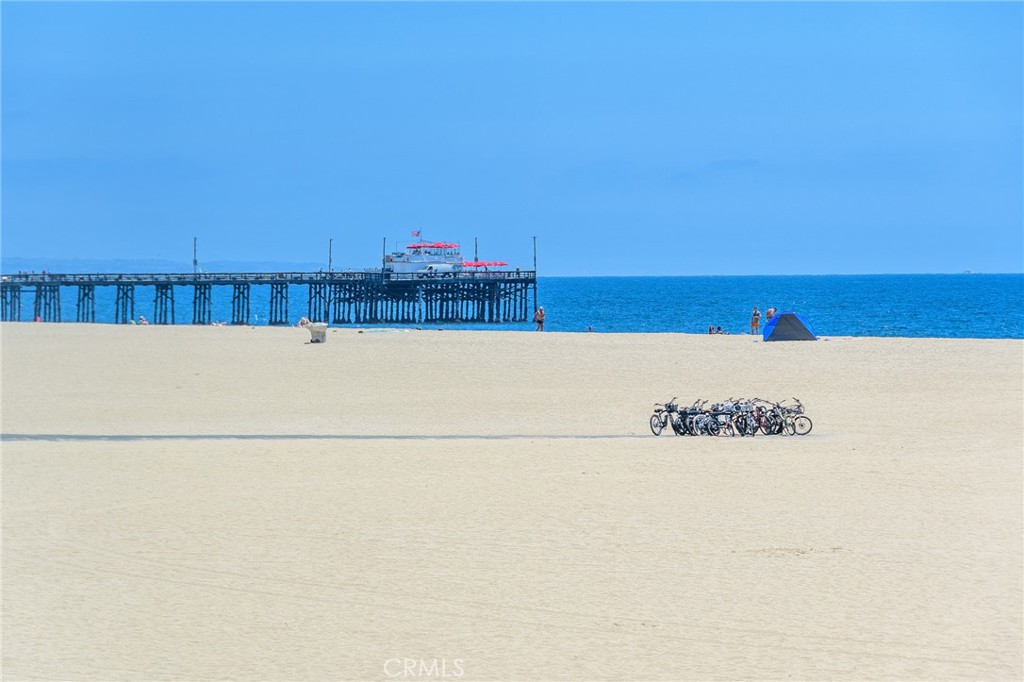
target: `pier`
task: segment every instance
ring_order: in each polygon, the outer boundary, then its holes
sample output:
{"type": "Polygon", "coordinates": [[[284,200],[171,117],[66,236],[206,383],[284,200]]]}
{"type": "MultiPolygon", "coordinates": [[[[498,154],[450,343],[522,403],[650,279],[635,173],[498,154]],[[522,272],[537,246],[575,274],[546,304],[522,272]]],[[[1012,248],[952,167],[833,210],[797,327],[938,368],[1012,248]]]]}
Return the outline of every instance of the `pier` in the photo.
{"type": "Polygon", "coordinates": [[[340,324],[400,324],[465,322],[492,323],[530,321],[538,292],[536,271],[500,270],[432,274],[400,274],[378,271],[289,272],[283,273],[83,274],[25,273],[2,275],[0,282],[0,320],[21,321],[29,311],[31,321],[61,322],[61,296],[75,295],[75,322],[96,322],[96,287],[116,287],[114,323],[130,324],[138,314],[152,313],[149,323],[165,325],[187,322],[200,325],[213,323],[213,297],[231,296],[231,325],[249,325],[252,314],[251,291],[253,287],[269,286],[269,310],[264,318],[272,325],[290,325],[289,287],[299,285],[308,291],[299,303],[301,314],[311,320],[340,324]],[[154,293],[152,308],[135,299],[138,287],[150,287],[154,293]],[[191,315],[184,319],[177,307],[185,303],[182,299],[191,301],[191,315]]]}

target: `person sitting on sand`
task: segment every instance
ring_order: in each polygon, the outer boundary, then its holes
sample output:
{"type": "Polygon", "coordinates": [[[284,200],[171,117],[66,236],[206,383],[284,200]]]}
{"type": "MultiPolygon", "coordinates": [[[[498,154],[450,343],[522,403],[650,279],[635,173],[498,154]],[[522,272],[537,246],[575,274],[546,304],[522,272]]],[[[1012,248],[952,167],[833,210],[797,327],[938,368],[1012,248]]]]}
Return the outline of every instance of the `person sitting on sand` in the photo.
{"type": "Polygon", "coordinates": [[[777,310],[775,307],[770,307],[772,308],[767,309],[765,315],[766,321],[770,321],[773,317],[775,314],[777,310]]]}
{"type": "Polygon", "coordinates": [[[311,323],[309,319],[307,317],[303,316],[304,317],[301,317],[296,326],[299,327],[304,327],[310,324],[311,323]]]}
{"type": "Polygon", "coordinates": [[[710,325],[708,330],[708,334],[715,334],[714,326],[712,325],[710,325]]]}
{"type": "Polygon", "coordinates": [[[723,331],[721,326],[718,326],[716,331],[714,332],[717,334],[727,334],[727,333],[723,331]]]}

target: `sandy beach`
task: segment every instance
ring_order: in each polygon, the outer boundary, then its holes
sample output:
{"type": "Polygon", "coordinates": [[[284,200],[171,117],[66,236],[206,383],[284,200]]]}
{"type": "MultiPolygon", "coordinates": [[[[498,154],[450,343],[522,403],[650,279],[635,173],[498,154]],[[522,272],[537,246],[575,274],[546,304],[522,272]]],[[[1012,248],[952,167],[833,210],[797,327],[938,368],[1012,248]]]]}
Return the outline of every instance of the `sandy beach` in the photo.
{"type": "Polygon", "coordinates": [[[652,680],[777,679],[1020,680],[1024,675],[1022,612],[1024,608],[1024,342],[1017,340],[830,338],[815,342],[763,343],[746,336],[584,334],[337,329],[315,346],[304,329],[4,323],[2,333],[3,678],[9,680],[652,680]],[[652,405],[675,396],[682,402],[743,396],[802,399],[815,426],[807,437],[699,438],[651,435],[647,425],[652,405]]]}

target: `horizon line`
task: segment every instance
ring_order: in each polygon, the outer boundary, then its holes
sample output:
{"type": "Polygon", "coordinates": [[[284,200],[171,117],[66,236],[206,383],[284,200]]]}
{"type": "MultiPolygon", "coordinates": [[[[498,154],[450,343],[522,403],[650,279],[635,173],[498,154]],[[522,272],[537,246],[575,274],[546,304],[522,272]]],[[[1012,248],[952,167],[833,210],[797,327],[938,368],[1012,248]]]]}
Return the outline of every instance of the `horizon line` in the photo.
{"type": "MultiPolygon", "coordinates": [[[[663,278],[686,277],[852,277],[875,276],[926,276],[977,275],[1024,275],[1024,270],[1015,272],[999,272],[964,270],[960,271],[876,272],[817,272],[771,273],[710,273],[668,274],[664,273],[644,274],[542,274],[538,268],[537,279],[559,278],[568,279],[608,278],[663,278]]],[[[186,270],[178,271],[167,270],[160,272],[131,273],[127,271],[49,272],[50,275],[117,274],[194,274],[186,270]]],[[[283,272],[300,273],[324,272],[323,268],[317,271],[302,269],[294,270],[274,269],[272,270],[220,270],[213,272],[201,269],[202,274],[271,273],[283,272]]],[[[327,272],[350,273],[359,273],[368,271],[373,268],[351,269],[335,268],[327,272]]],[[[13,275],[43,273],[0,272],[0,276],[7,277],[13,275]]],[[[234,261],[241,265],[248,261],[234,261]]]]}

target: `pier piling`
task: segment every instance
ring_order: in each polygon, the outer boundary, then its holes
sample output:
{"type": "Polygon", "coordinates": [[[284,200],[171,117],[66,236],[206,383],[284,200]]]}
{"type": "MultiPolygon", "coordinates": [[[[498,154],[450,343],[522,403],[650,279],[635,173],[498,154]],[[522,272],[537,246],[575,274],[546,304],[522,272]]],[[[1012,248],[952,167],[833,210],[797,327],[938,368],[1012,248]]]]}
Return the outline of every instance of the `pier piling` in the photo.
{"type": "Polygon", "coordinates": [[[95,285],[79,285],[76,309],[76,321],[90,323],[95,322],[95,285]]]}
{"type": "Polygon", "coordinates": [[[233,286],[232,303],[232,312],[231,325],[245,325],[249,324],[250,312],[250,285],[247,283],[235,283],[233,286]]]}
{"type": "Polygon", "coordinates": [[[116,290],[115,313],[115,322],[119,324],[127,324],[134,320],[134,284],[116,284],[116,290]]]}
{"type": "Polygon", "coordinates": [[[18,321],[21,317],[21,286],[4,283],[0,287],[0,318],[4,321],[18,321]]]}
{"type": "Polygon", "coordinates": [[[285,325],[289,324],[288,313],[288,284],[285,282],[275,282],[271,284],[270,299],[270,308],[269,325],[285,325]]]}
{"type": "Polygon", "coordinates": [[[36,284],[36,292],[34,304],[34,319],[45,322],[61,322],[60,299],[60,285],[45,283],[36,284]]]}
{"type": "Polygon", "coordinates": [[[174,305],[174,292],[172,284],[157,284],[155,287],[154,309],[153,322],[160,325],[175,324],[174,305]]]}
{"type": "Polygon", "coordinates": [[[310,282],[308,296],[308,309],[307,316],[309,320],[316,322],[324,322],[328,320],[327,289],[327,284],[323,281],[310,282]]]}
{"type": "Polygon", "coordinates": [[[20,320],[23,290],[36,293],[32,311],[41,321],[60,321],[60,288],[73,286],[77,288],[76,322],[94,322],[96,318],[96,287],[113,286],[116,290],[114,322],[125,325],[135,319],[135,288],[148,285],[155,289],[153,319],[154,324],[176,324],[175,286],[193,287],[192,324],[212,323],[214,288],[231,287],[231,325],[250,325],[252,286],[270,285],[269,314],[263,319],[272,325],[289,325],[289,286],[306,286],[308,290],[307,316],[310,320],[335,324],[509,323],[530,321],[529,295],[536,297],[537,279],[534,271],[506,271],[417,274],[342,271],[311,273],[72,274],[22,274],[2,276],[2,320],[20,320]]]}
{"type": "Polygon", "coordinates": [[[193,301],[193,311],[192,324],[197,325],[203,325],[210,324],[212,320],[212,285],[207,283],[197,283],[194,284],[193,301]]]}

